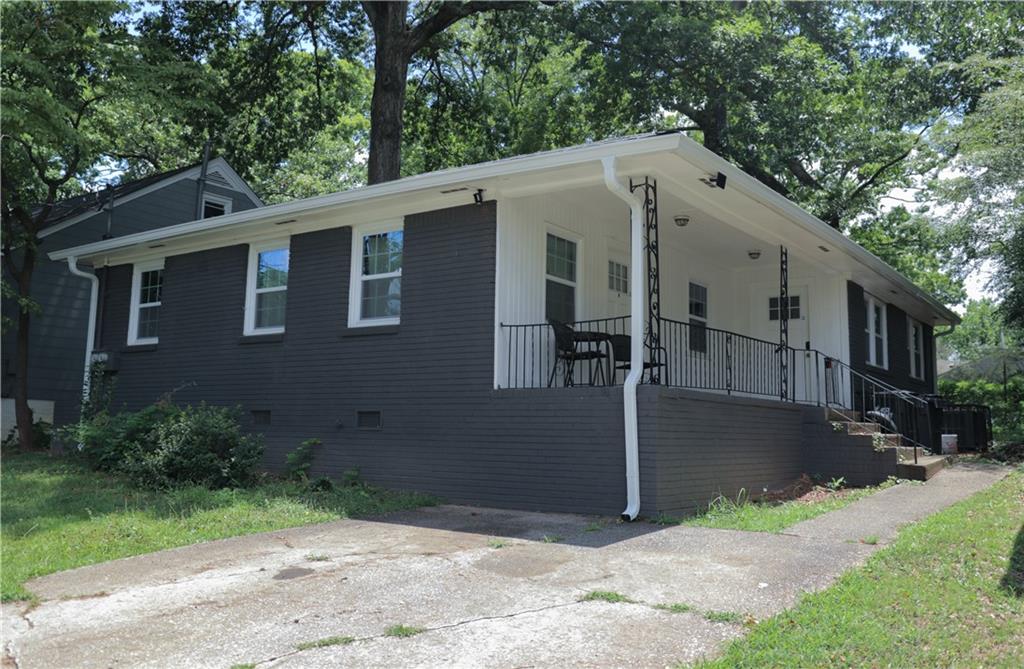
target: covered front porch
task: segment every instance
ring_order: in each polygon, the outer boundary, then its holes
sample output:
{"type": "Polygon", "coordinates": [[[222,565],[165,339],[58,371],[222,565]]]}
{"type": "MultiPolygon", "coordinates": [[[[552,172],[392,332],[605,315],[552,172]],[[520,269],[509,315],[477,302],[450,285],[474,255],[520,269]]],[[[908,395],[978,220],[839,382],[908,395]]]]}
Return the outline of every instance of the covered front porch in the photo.
{"type": "Polygon", "coordinates": [[[826,358],[841,361],[848,358],[846,274],[828,262],[833,252],[824,245],[795,244],[779,235],[744,198],[720,187],[711,175],[695,176],[689,186],[651,171],[632,179],[633,192],[645,206],[640,248],[631,245],[629,208],[602,183],[572,186],[561,190],[500,199],[495,380],[496,388],[531,388],[623,384],[630,366],[635,292],[640,290],[644,369],[642,382],[718,393],[822,404],[826,386],[820,381],[826,358]]]}

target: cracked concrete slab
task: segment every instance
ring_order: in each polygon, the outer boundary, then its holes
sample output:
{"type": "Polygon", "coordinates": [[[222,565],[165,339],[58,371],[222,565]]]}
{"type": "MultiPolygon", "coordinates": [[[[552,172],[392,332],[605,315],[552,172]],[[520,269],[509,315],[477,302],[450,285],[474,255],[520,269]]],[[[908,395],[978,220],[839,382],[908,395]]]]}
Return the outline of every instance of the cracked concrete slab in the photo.
{"type": "Polygon", "coordinates": [[[699,611],[730,611],[763,619],[793,604],[803,592],[824,588],[845,570],[860,563],[878,547],[846,540],[862,530],[850,524],[845,535],[835,529],[872,513],[891,517],[893,526],[941,507],[995,481],[1002,472],[965,469],[936,484],[898,486],[850,505],[862,510],[803,523],[799,535],[765,534],[639,523],[625,524],[610,519],[447,506],[400,513],[367,520],[350,520],[201,544],[45,576],[27,584],[43,601],[28,613],[4,606],[4,637],[20,667],[223,667],[252,662],[284,666],[666,666],[716,652],[722,643],[743,633],[743,625],[707,622],[699,611]],[[597,589],[622,593],[635,603],[579,602],[582,596],[597,589]],[[333,636],[355,637],[353,643],[297,652],[297,645],[333,636]],[[395,624],[426,629],[412,638],[390,638],[384,632],[395,624]],[[698,613],[671,614],[654,606],[677,603],[692,606],[698,613]]]}

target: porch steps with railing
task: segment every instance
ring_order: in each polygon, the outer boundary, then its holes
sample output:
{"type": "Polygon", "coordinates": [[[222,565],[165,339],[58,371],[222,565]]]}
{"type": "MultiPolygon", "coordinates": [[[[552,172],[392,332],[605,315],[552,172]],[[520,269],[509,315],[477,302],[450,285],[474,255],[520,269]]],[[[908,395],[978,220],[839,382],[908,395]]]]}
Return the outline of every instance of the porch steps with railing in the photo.
{"type": "Polygon", "coordinates": [[[859,412],[828,410],[828,418],[834,432],[852,436],[863,437],[864,445],[877,450],[895,450],[897,457],[897,477],[905,479],[923,481],[930,479],[952,461],[952,456],[924,454],[919,448],[915,459],[915,448],[901,445],[902,439],[899,434],[886,434],[878,423],[870,422],[861,422],[859,412]]]}

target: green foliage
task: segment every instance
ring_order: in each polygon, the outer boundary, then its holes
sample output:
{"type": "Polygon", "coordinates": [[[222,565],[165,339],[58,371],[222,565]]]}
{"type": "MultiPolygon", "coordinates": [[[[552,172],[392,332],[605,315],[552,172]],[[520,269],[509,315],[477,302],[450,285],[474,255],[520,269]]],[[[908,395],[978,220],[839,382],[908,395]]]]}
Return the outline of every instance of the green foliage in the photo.
{"type": "Polygon", "coordinates": [[[3,600],[29,598],[22,584],[28,579],[71,568],[199,542],[436,504],[438,500],[418,493],[393,492],[368,486],[317,491],[299,483],[269,480],[251,488],[214,490],[193,486],[160,491],[139,488],[123,477],[89,470],[81,459],[18,453],[4,455],[0,493],[3,521],[0,531],[0,556],[3,600]]]}
{"type": "Polygon", "coordinates": [[[425,631],[424,628],[402,625],[400,624],[389,627],[385,632],[386,636],[401,638],[405,638],[417,635],[425,631]]]}
{"type": "Polygon", "coordinates": [[[939,379],[939,393],[957,403],[988,405],[992,411],[993,436],[996,441],[1014,443],[1024,442],[1024,375],[1018,375],[1008,379],[1006,385],[981,379],[971,380],[951,381],[939,379]]]}
{"type": "Polygon", "coordinates": [[[81,445],[80,453],[94,469],[125,475],[137,485],[157,489],[194,485],[212,487],[242,487],[252,483],[263,451],[260,437],[242,434],[237,409],[205,406],[179,408],[167,402],[161,402],[136,412],[108,413],[104,411],[83,420],[67,429],[65,435],[68,441],[81,445]]]}
{"type": "Polygon", "coordinates": [[[580,597],[579,601],[583,602],[598,601],[609,603],[632,603],[631,599],[619,593],[611,591],[592,591],[580,597]]]}
{"type": "MultiPolygon", "coordinates": [[[[51,424],[40,419],[33,421],[32,432],[32,448],[42,451],[49,449],[52,441],[53,430],[51,424]]],[[[17,428],[15,425],[0,445],[0,449],[6,452],[18,446],[18,437],[17,428]]]]}
{"type": "Polygon", "coordinates": [[[964,280],[970,265],[962,261],[969,251],[959,238],[959,230],[942,225],[923,214],[912,214],[900,205],[879,216],[861,218],[849,225],[846,233],[855,241],[901,272],[919,286],[947,304],[959,304],[966,298],[964,280]]]}
{"type": "Polygon", "coordinates": [[[289,478],[293,480],[306,480],[315,456],[315,451],[322,443],[321,439],[313,438],[304,441],[293,451],[286,455],[286,470],[289,478]]]}
{"type": "Polygon", "coordinates": [[[314,641],[301,643],[296,646],[296,650],[303,651],[318,648],[328,647],[338,645],[347,645],[356,641],[355,637],[347,636],[332,636],[314,641]]]}
{"type": "Polygon", "coordinates": [[[362,484],[361,474],[359,468],[349,468],[344,471],[342,475],[342,484],[347,487],[357,486],[362,484]]]}
{"type": "Polygon", "coordinates": [[[1024,330],[1018,332],[1005,323],[997,302],[989,297],[978,300],[973,300],[968,302],[960,324],[949,334],[944,336],[938,340],[940,351],[944,351],[952,358],[958,361],[971,361],[990,353],[997,348],[1011,349],[1024,346],[1024,330]]]}

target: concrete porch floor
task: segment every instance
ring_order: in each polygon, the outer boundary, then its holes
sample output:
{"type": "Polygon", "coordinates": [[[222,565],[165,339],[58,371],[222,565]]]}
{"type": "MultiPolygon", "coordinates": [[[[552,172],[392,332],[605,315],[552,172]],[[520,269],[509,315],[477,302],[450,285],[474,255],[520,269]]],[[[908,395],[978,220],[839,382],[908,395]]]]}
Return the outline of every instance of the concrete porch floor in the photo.
{"type": "Polygon", "coordinates": [[[351,520],[202,544],[53,574],[27,584],[43,601],[31,611],[5,604],[3,614],[5,653],[20,667],[230,667],[243,662],[263,667],[556,666],[666,666],[715,653],[723,643],[745,633],[742,623],[709,622],[700,612],[721,611],[762,619],[794,604],[802,593],[821,589],[894,538],[899,528],[983,489],[1006,474],[1003,468],[959,465],[946,469],[927,483],[896,486],[778,534],[620,523],[612,519],[449,506],[406,512],[368,520],[351,520]],[[580,597],[594,590],[621,592],[634,603],[579,602],[580,597]],[[297,645],[333,636],[354,637],[352,643],[299,651],[297,645]],[[424,629],[408,639],[386,636],[386,630],[396,624],[424,629]],[[677,602],[693,607],[693,613],[671,613],[654,607],[677,602]],[[878,547],[859,542],[868,535],[880,538],[878,547]]]}

